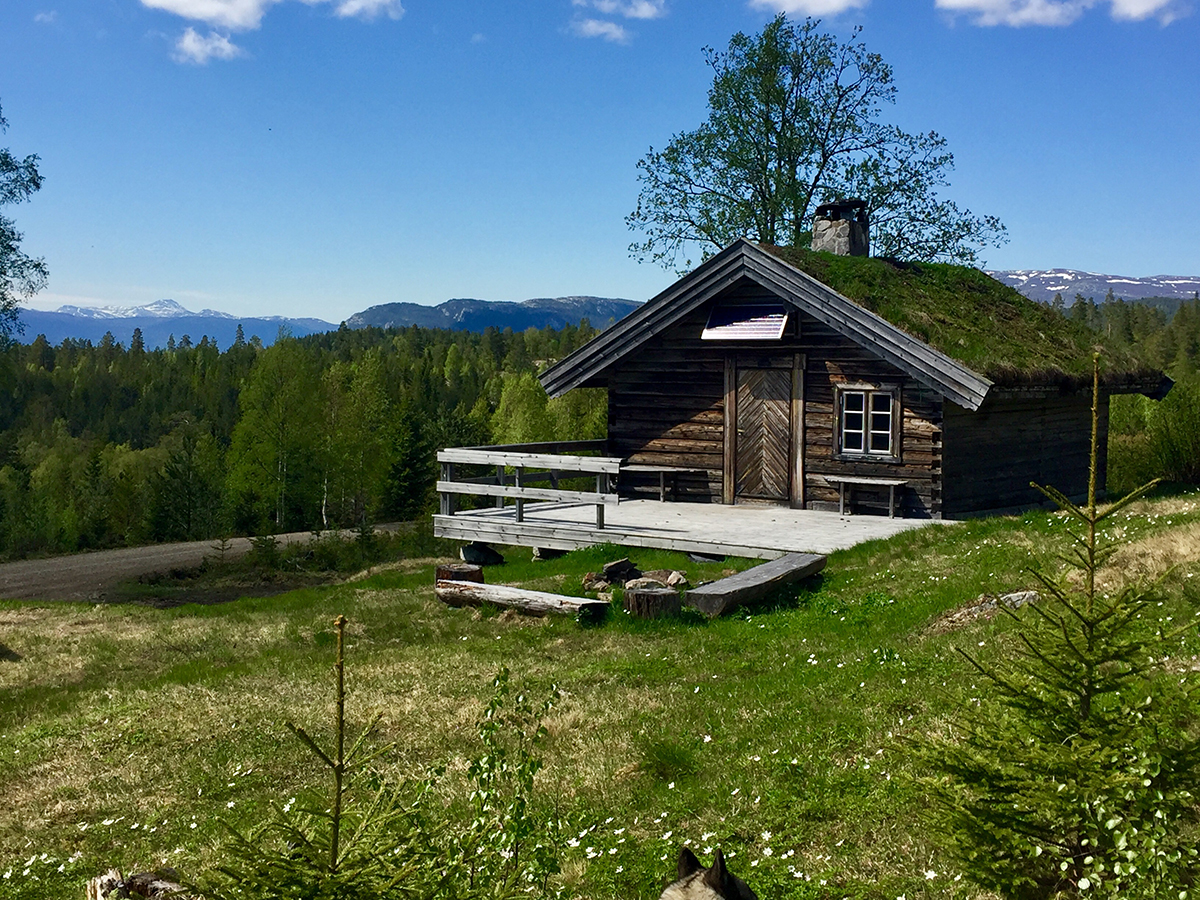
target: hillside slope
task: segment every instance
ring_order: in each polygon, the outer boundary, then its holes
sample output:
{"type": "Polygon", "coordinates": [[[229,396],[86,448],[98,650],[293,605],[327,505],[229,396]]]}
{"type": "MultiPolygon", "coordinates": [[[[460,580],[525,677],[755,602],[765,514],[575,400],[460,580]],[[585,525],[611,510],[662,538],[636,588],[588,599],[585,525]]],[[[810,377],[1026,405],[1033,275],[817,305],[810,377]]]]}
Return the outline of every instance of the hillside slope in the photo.
{"type": "Polygon", "coordinates": [[[355,314],[346,321],[351,329],[371,326],[387,328],[412,326],[479,332],[490,326],[502,330],[508,327],[519,332],[531,327],[559,329],[568,325],[577,326],[585,318],[595,327],[602,328],[611,322],[621,319],[641,304],[630,300],[584,296],[532,299],[521,302],[489,301],[473,299],[452,299],[433,307],[403,302],[379,305],[355,314]]]}

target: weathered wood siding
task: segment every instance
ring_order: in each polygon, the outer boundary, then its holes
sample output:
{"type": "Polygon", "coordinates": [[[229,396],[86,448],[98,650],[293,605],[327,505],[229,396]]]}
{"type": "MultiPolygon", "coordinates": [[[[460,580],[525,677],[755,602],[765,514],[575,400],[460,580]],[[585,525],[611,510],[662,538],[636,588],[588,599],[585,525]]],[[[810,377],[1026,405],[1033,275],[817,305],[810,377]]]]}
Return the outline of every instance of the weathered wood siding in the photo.
{"type": "MultiPolygon", "coordinates": [[[[807,507],[837,508],[838,487],[825,481],[823,475],[852,475],[907,479],[908,485],[897,493],[897,514],[910,517],[939,517],[942,512],[942,474],[941,397],[918,383],[848,339],[814,321],[805,319],[801,324],[801,350],[807,355],[805,424],[806,480],[807,507]],[[898,461],[838,457],[835,446],[835,386],[841,384],[899,385],[900,390],[901,426],[899,430],[898,461]]],[[[888,500],[887,488],[872,493],[861,487],[851,488],[855,511],[870,509],[886,515],[888,500]]]]}
{"type": "MultiPolygon", "coordinates": [[[[743,342],[702,341],[700,337],[712,304],[699,308],[608,370],[610,452],[641,463],[706,469],[707,477],[679,478],[680,496],[720,503],[723,488],[725,364],[729,353],[750,361],[756,355],[776,357],[791,353],[805,354],[805,411],[803,427],[806,507],[836,507],[838,490],[821,476],[831,474],[905,478],[910,484],[898,494],[899,515],[935,517],[941,514],[941,398],[847,338],[796,311],[781,341],[743,342]],[[903,411],[897,461],[838,458],[834,446],[834,383],[898,385],[903,411]]],[[[854,510],[887,513],[887,493],[855,488],[854,510]]],[[[720,299],[781,301],[756,285],[745,284],[729,289],[720,299]]]]}
{"type": "MultiPolygon", "coordinates": [[[[680,498],[721,502],[724,443],[724,348],[699,340],[709,312],[705,309],[688,316],[669,331],[654,338],[608,373],[608,428],[609,452],[635,463],[705,469],[707,476],[679,476],[676,485],[680,498]]],[[[649,486],[652,479],[643,477],[638,483],[649,486]]]]}
{"type": "MultiPolygon", "coordinates": [[[[1053,486],[1071,497],[1086,495],[1090,452],[1091,394],[1057,394],[1039,390],[995,392],[978,412],[970,412],[947,402],[944,427],[945,482],[944,511],[947,516],[1012,511],[1046,501],[1044,496],[1030,486],[1030,482],[1053,486]]],[[[1100,452],[1098,483],[1102,488],[1105,479],[1108,412],[1108,400],[1103,398],[1100,409],[1100,452]]]]}

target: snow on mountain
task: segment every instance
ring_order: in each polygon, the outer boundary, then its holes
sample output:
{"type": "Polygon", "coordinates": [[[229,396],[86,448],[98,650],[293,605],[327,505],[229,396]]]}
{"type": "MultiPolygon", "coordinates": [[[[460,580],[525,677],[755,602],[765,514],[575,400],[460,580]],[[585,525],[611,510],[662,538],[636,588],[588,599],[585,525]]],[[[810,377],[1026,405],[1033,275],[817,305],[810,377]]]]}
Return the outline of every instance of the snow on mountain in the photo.
{"type": "MultiPolygon", "coordinates": [[[[140,317],[150,317],[163,318],[196,315],[172,299],[163,299],[141,306],[126,307],[122,306],[84,307],[72,305],[60,306],[57,312],[82,318],[103,319],[120,319],[140,317]]],[[[202,315],[227,316],[223,313],[216,313],[206,310],[202,315]]]]}
{"type": "Polygon", "coordinates": [[[209,318],[239,318],[233,314],[209,309],[205,309],[197,313],[187,309],[172,299],[162,299],[140,306],[116,306],[84,307],[73,305],[64,305],[59,307],[56,312],[81,318],[96,319],[121,319],[147,317],[158,318],[172,318],[194,316],[209,318]]]}
{"type": "Polygon", "coordinates": [[[52,312],[21,308],[18,320],[24,331],[23,339],[28,341],[41,334],[54,346],[66,339],[101,341],[108,332],[115,340],[128,346],[135,330],[140,330],[145,347],[166,347],[173,337],[177,342],[186,336],[193,344],[206,336],[223,348],[235,342],[239,324],[247,340],[256,335],[268,346],[283,329],[297,337],[333,330],[334,325],[319,319],[274,316],[264,317],[244,317],[207,309],[197,312],[190,311],[174,300],[164,299],[141,306],[82,307],[67,304],[52,312]]]}
{"type": "Polygon", "coordinates": [[[1200,289],[1200,277],[1158,275],[1140,278],[1110,275],[1068,269],[1008,270],[986,272],[994,278],[1013,287],[1026,296],[1048,304],[1056,294],[1061,294],[1066,305],[1070,306],[1077,294],[1101,302],[1111,288],[1115,296],[1128,301],[1151,297],[1165,297],[1189,299],[1200,289]]]}

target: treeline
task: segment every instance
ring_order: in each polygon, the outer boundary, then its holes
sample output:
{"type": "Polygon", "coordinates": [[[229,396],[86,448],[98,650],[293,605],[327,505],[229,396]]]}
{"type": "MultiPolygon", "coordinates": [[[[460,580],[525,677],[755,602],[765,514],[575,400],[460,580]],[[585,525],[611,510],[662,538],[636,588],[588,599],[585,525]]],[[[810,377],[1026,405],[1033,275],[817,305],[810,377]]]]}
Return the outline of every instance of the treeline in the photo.
{"type": "Polygon", "coordinates": [[[207,338],[150,351],[135,336],[128,348],[106,336],[99,344],[69,340],[52,347],[44,338],[0,348],[0,514],[0,554],[9,557],[234,534],[349,527],[365,522],[412,518],[427,509],[436,475],[435,452],[439,446],[547,439],[558,433],[601,438],[606,424],[605,396],[595,391],[574,392],[561,400],[547,401],[534,372],[579,347],[596,333],[585,321],[579,328],[473,333],[415,328],[342,330],[298,339],[283,336],[269,348],[240,339],[223,351],[207,338]]]}
{"type": "MultiPolygon", "coordinates": [[[[428,510],[436,477],[435,453],[438,447],[605,436],[606,410],[604,392],[576,390],[549,402],[534,373],[581,346],[596,333],[586,322],[578,328],[472,333],[430,329],[348,329],[296,339],[283,336],[269,348],[240,338],[223,351],[207,338],[147,351],[136,332],[128,347],[107,336],[98,344],[71,339],[53,347],[42,337],[0,350],[0,557],[166,541],[354,526],[365,522],[410,519],[428,510]]],[[[1134,396],[1113,399],[1109,485],[1116,491],[1153,476],[1200,483],[1200,298],[1184,301],[1170,317],[1159,309],[1109,295],[1102,303],[1079,297],[1065,314],[1095,331],[1105,344],[1128,346],[1176,379],[1176,387],[1162,404],[1134,396]]]]}
{"type": "Polygon", "coordinates": [[[1168,316],[1162,304],[1152,305],[1120,299],[1111,289],[1100,303],[1077,294],[1068,311],[1060,294],[1055,296],[1052,306],[1076,322],[1086,326],[1103,337],[1104,343],[1123,348],[1137,348],[1139,355],[1150,364],[1178,379],[1196,373],[1200,364],[1200,295],[1178,302],[1174,312],[1168,316]]]}
{"type": "MultiPolygon", "coordinates": [[[[1161,369],[1175,380],[1175,386],[1164,400],[1157,402],[1139,395],[1120,395],[1112,398],[1110,422],[1108,489],[1119,495],[1156,477],[1179,483],[1200,484],[1200,295],[1175,304],[1175,313],[1168,315],[1162,302],[1152,305],[1118,299],[1111,290],[1101,303],[1078,295],[1066,314],[1073,320],[1093,330],[1105,345],[1133,349],[1149,364],[1161,369]]],[[[1062,310],[1061,297],[1056,296],[1053,306],[1062,310]]]]}

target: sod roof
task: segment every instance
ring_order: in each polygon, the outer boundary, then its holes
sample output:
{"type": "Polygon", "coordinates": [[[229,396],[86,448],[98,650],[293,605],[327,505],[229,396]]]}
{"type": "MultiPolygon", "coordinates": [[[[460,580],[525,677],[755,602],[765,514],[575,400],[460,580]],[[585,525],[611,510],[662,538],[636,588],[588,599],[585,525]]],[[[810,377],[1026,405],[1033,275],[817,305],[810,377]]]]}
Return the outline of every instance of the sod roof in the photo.
{"type": "Polygon", "coordinates": [[[881,258],[840,256],[811,250],[759,245],[762,249],[806,273],[909,334],[1000,385],[1057,383],[1065,386],[1090,381],[1092,353],[1101,349],[1103,380],[1115,386],[1123,382],[1151,380],[1162,374],[1128,350],[1103,346],[1100,336],[1047,306],[1027,298],[974,267],[932,263],[902,263],[881,258]]]}

